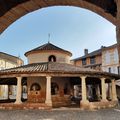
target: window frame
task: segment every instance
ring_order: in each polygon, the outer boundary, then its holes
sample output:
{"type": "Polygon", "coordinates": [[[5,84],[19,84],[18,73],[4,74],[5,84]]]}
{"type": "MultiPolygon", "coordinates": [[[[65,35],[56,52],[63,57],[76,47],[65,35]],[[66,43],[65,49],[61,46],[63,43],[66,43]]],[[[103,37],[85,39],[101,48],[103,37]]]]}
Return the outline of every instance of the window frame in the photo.
{"type": "Polygon", "coordinates": [[[56,56],[54,55],[50,55],[48,58],[48,62],[56,62],[56,56]],[[52,59],[53,59],[53,60],[52,61],[52,59]]]}
{"type": "Polygon", "coordinates": [[[85,57],[83,60],[82,58],[82,65],[86,65],[87,64],[86,60],[87,61],[85,57]]]}
{"type": "Polygon", "coordinates": [[[90,58],[90,64],[95,64],[96,62],[96,58],[97,57],[93,56],[91,57],[90,58]]]}

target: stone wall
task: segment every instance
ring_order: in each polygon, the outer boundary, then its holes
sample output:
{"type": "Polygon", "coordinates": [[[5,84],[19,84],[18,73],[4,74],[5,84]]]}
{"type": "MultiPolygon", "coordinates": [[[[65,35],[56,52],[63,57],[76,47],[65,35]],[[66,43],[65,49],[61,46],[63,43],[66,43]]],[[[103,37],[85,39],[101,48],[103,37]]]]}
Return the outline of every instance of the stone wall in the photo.
{"type": "MultiPolygon", "coordinates": [[[[28,102],[39,103],[45,103],[46,95],[46,78],[44,77],[30,77],[27,79],[28,93],[28,102]],[[30,87],[33,83],[37,83],[41,86],[41,90],[39,91],[32,91],[31,92],[30,87]]],[[[70,104],[70,91],[71,87],[70,85],[69,78],[65,78],[65,77],[62,78],[58,77],[54,77],[51,82],[54,83],[56,83],[58,86],[59,87],[58,90],[57,94],[53,95],[52,94],[52,98],[53,106],[55,107],[62,106],[66,106],[70,104]],[[64,87],[66,83],[68,86],[68,91],[66,95],[64,93],[64,87]]]]}
{"type": "Polygon", "coordinates": [[[28,63],[37,63],[44,62],[48,62],[48,58],[50,55],[54,55],[56,58],[56,62],[63,63],[70,63],[70,56],[64,53],[58,52],[50,52],[46,51],[48,52],[43,51],[45,52],[35,53],[28,55],[28,63]]]}
{"type": "Polygon", "coordinates": [[[116,16],[114,16],[109,12],[112,11],[112,13],[116,14],[116,11],[115,12],[114,9],[116,10],[116,8],[115,4],[113,4],[114,2],[112,1],[114,0],[110,1],[109,0],[101,2],[101,0],[96,0],[96,3],[95,1],[89,2],[87,2],[92,0],[86,0],[88,1],[82,0],[69,0],[71,1],[65,0],[51,0],[47,1],[41,0],[23,0],[27,2],[17,1],[11,3],[9,1],[2,4],[0,4],[1,8],[0,15],[1,13],[0,21],[1,25],[0,30],[1,33],[11,24],[26,14],[27,14],[34,11],[45,7],[62,5],[69,6],[74,6],[84,8],[92,11],[107,19],[109,21],[115,25],[117,24],[116,16]],[[98,5],[94,4],[97,3],[98,5]],[[103,7],[100,6],[102,5],[103,7]],[[109,4],[106,4],[107,3],[109,4]]]}
{"type": "Polygon", "coordinates": [[[117,46],[109,49],[107,49],[102,51],[102,70],[108,72],[109,72],[109,68],[111,68],[111,73],[115,73],[118,74],[118,70],[117,67],[119,66],[118,62],[119,64],[118,53],[117,46]]]}

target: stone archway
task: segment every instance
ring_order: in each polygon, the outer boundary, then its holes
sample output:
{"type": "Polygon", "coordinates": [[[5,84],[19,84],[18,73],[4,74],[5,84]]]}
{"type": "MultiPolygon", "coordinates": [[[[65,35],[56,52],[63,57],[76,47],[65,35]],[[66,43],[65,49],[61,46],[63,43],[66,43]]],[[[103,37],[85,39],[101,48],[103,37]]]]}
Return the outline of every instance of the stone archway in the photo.
{"type": "Polygon", "coordinates": [[[0,3],[0,33],[1,33],[10,25],[18,19],[23,16],[38,9],[39,9],[51,6],[74,6],[84,8],[92,11],[98,14],[106,19],[115,25],[117,29],[116,28],[117,36],[118,49],[119,55],[119,64],[120,62],[120,1],[118,0],[22,0],[18,1],[10,0],[1,0],[0,3]]]}
{"type": "Polygon", "coordinates": [[[23,0],[16,2],[18,1],[10,0],[8,3],[7,0],[2,0],[2,2],[0,2],[0,25],[1,23],[0,31],[1,33],[11,24],[18,19],[26,14],[27,14],[38,9],[39,9],[51,6],[74,6],[84,8],[92,11],[107,19],[109,21],[115,25],[116,25],[116,14],[117,10],[115,1],[113,0],[80,0],[47,0],[23,0]]]}

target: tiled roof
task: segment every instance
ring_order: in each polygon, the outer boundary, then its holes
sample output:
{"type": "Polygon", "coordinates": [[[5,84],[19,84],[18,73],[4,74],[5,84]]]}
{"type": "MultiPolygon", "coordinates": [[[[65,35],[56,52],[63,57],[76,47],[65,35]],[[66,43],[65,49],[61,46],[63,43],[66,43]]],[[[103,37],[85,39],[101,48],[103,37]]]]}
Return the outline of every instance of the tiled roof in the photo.
{"type": "Polygon", "coordinates": [[[116,45],[118,44],[113,44],[113,45],[106,47],[107,46],[102,46],[101,49],[96,50],[90,53],[89,53],[86,55],[73,59],[72,61],[76,61],[82,59],[89,57],[90,57],[102,54],[102,50],[105,50],[110,49],[118,46],[116,45]]]}
{"type": "Polygon", "coordinates": [[[84,56],[73,59],[73,61],[75,61],[89,57],[96,56],[96,55],[100,55],[102,53],[102,49],[98,49],[98,50],[92,52],[87,54],[88,55],[84,55],[84,56]]]}
{"type": "Polygon", "coordinates": [[[29,72],[27,73],[34,72],[42,72],[43,71],[44,72],[48,70],[48,63],[33,63],[35,64],[30,64],[18,67],[9,69],[3,70],[0,71],[0,74],[9,73],[24,73],[29,72]]]}
{"type": "Polygon", "coordinates": [[[107,47],[103,47],[102,50],[106,50],[117,47],[117,44],[113,44],[113,45],[107,47]]]}
{"type": "Polygon", "coordinates": [[[24,61],[18,57],[8,54],[9,53],[0,52],[0,58],[3,59],[4,59],[17,63],[17,60],[20,60],[22,62],[24,61]]]}
{"type": "Polygon", "coordinates": [[[25,65],[23,66],[10,69],[8,69],[0,71],[0,76],[4,75],[17,74],[25,74],[40,73],[60,73],[65,74],[63,73],[68,73],[75,74],[73,73],[84,74],[88,74],[101,75],[105,75],[117,78],[120,78],[120,76],[116,75],[117,74],[112,74],[110,73],[97,71],[89,68],[84,68],[68,64],[64,63],[48,62],[44,63],[37,63],[25,65]]]}
{"type": "Polygon", "coordinates": [[[48,50],[46,51],[51,50],[60,51],[70,53],[68,54],[72,55],[72,53],[68,51],[54,45],[48,42],[48,43],[45,44],[36,48],[29,51],[24,54],[26,55],[31,52],[38,51],[45,51],[48,50]]]}
{"type": "Polygon", "coordinates": [[[56,71],[54,72],[59,71],[65,72],[78,71],[95,71],[93,70],[92,70],[88,68],[89,69],[78,67],[70,64],[62,63],[50,62],[47,62],[43,63],[35,63],[26,65],[19,67],[8,69],[0,71],[0,74],[7,73],[20,73],[18,72],[23,73],[29,72],[27,73],[34,72],[50,72],[54,71],[52,72],[56,71]]]}

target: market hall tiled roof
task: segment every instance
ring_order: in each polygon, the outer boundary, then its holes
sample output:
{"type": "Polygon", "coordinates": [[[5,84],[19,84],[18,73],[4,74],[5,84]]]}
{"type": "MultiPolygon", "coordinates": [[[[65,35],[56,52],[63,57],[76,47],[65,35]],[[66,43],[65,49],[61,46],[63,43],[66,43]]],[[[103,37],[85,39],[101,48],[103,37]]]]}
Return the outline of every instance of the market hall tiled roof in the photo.
{"type": "Polygon", "coordinates": [[[54,45],[49,42],[45,44],[36,48],[29,51],[25,53],[25,57],[26,56],[31,53],[33,52],[40,51],[47,51],[51,50],[64,52],[70,55],[71,57],[72,55],[72,53],[68,51],[54,45]]]}
{"type": "Polygon", "coordinates": [[[100,75],[112,77],[118,79],[120,78],[120,76],[118,75],[105,72],[102,72],[98,71],[88,68],[84,68],[76,66],[69,64],[64,63],[50,62],[47,62],[43,63],[35,63],[26,65],[19,67],[9,69],[3,70],[0,71],[0,77],[7,75],[13,75],[20,74],[18,75],[27,74],[32,75],[32,73],[51,73],[55,74],[53,73],[68,74],[85,74],[88,75],[86,74],[90,75],[92,74],[96,75],[100,75]]]}

